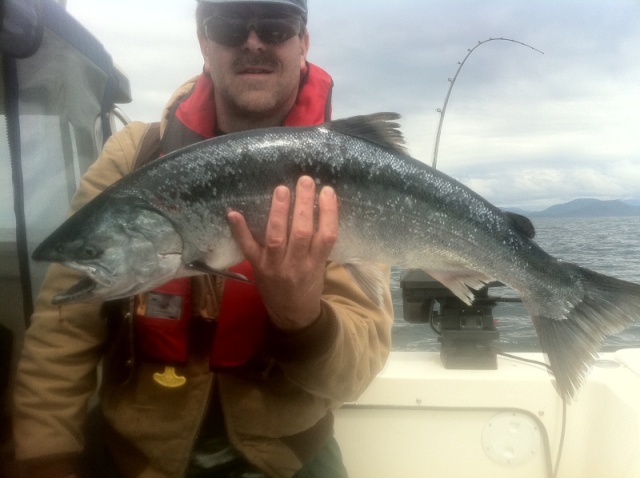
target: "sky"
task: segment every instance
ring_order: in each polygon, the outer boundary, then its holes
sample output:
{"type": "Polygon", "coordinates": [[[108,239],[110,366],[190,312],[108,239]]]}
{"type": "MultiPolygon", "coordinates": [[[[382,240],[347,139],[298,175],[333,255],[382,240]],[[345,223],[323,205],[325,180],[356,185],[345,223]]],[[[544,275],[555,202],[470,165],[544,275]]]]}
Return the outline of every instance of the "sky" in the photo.
{"type": "MultiPolygon", "coordinates": [[[[437,169],[459,180],[498,206],[536,210],[577,198],[640,200],[640,0],[393,0],[308,0],[311,43],[308,59],[334,76],[333,118],[394,110],[402,115],[401,125],[411,155],[431,165],[440,113],[450,84],[462,60],[478,43],[491,38],[508,38],[531,46],[498,39],[481,44],[468,56],[454,84],[444,118],[438,153],[437,169]]],[[[156,121],[175,88],[201,71],[202,62],[195,33],[195,0],[67,0],[67,10],[97,36],[130,80],[134,101],[122,107],[133,120],[156,121]]]]}

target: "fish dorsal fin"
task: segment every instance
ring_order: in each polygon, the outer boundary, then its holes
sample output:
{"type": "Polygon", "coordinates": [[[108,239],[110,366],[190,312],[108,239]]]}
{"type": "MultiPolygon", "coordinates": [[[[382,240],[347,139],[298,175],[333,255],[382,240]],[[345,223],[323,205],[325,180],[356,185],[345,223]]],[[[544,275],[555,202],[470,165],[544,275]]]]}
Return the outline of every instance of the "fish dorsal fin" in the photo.
{"type": "Polygon", "coordinates": [[[399,128],[399,124],[394,121],[400,118],[400,115],[396,113],[383,112],[375,114],[356,116],[332,121],[324,124],[326,128],[339,133],[359,138],[368,141],[386,149],[402,154],[407,154],[404,138],[399,128]]]}
{"type": "Polygon", "coordinates": [[[516,229],[523,233],[528,239],[533,239],[535,236],[535,228],[531,220],[525,216],[515,213],[507,211],[504,211],[504,213],[516,229]]]}

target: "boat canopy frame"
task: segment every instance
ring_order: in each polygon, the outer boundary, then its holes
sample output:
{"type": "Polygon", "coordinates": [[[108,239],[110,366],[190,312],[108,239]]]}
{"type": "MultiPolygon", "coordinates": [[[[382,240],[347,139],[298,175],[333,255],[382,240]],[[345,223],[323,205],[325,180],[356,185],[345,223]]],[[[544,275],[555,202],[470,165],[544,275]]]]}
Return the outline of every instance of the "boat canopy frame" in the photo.
{"type": "Polygon", "coordinates": [[[103,145],[115,128],[113,111],[116,103],[131,102],[130,82],[114,65],[112,58],[100,42],[59,4],[52,0],[4,0],[0,5],[0,47],[2,75],[2,103],[11,168],[11,182],[13,186],[13,208],[15,216],[15,241],[23,300],[22,311],[26,327],[33,311],[33,305],[48,266],[30,261],[30,253],[36,245],[64,220],[70,202],[82,175],[95,160],[103,145]]]}

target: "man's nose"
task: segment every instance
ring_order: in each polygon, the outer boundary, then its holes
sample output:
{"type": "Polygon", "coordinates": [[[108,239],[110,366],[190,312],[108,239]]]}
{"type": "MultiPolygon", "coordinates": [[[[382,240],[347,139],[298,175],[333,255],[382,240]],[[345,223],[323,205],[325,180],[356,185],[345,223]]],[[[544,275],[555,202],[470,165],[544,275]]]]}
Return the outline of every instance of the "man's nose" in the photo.
{"type": "Polygon", "coordinates": [[[261,49],[265,49],[265,44],[259,37],[256,32],[254,25],[249,25],[249,33],[244,45],[245,48],[258,50],[261,49]]]}

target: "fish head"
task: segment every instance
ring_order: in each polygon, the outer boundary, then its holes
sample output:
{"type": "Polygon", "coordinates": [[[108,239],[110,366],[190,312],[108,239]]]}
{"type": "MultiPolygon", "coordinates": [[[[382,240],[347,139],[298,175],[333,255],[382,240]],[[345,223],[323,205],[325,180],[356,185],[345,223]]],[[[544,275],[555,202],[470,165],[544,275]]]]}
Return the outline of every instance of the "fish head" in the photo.
{"type": "Polygon", "coordinates": [[[183,241],[172,222],[162,213],[136,201],[117,201],[90,203],[71,217],[38,246],[32,254],[33,260],[56,262],[83,272],[87,276],[67,290],[56,295],[53,300],[54,304],[101,301],[126,297],[149,290],[174,278],[182,265],[183,241]]]}

